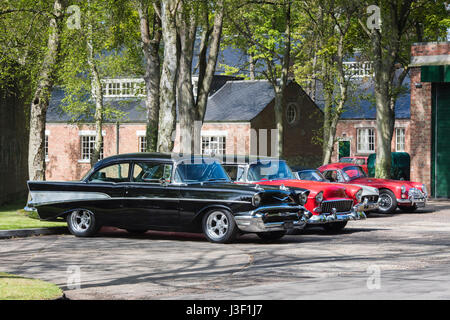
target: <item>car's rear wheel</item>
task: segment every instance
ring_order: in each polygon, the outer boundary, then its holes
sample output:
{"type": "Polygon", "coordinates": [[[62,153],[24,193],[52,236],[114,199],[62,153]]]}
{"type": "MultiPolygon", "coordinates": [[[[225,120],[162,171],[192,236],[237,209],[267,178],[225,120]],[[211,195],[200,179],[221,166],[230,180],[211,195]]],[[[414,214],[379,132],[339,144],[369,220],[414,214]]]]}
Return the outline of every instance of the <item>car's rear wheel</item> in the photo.
{"type": "Polygon", "coordinates": [[[323,225],[323,229],[328,232],[334,233],[335,232],[339,232],[344,229],[347,224],[347,221],[339,221],[341,222],[337,222],[327,223],[323,225]]]}
{"type": "Polygon", "coordinates": [[[265,232],[257,233],[258,237],[259,237],[263,240],[268,241],[275,241],[280,239],[284,236],[286,235],[286,231],[273,231],[269,232],[265,232]]]}
{"type": "Polygon", "coordinates": [[[69,230],[72,234],[78,237],[87,237],[95,235],[101,227],[98,223],[95,216],[91,211],[83,209],[78,209],[80,210],[75,210],[70,213],[67,217],[67,221],[69,230]]]}
{"type": "Polygon", "coordinates": [[[225,210],[215,209],[205,214],[202,220],[203,231],[206,237],[210,242],[219,243],[229,243],[233,241],[236,237],[238,233],[238,229],[231,213],[225,210]]]}
{"type": "Polygon", "coordinates": [[[393,192],[389,190],[385,189],[381,190],[380,189],[379,200],[379,213],[385,214],[389,214],[394,213],[397,207],[397,201],[395,196],[393,192]]]}

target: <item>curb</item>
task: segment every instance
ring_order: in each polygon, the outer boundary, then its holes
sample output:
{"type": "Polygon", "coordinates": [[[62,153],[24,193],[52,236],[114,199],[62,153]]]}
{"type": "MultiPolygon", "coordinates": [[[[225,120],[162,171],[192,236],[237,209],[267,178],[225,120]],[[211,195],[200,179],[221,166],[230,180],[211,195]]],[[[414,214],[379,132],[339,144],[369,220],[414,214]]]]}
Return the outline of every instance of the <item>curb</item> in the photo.
{"type": "Polygon", "coordinates": [[[69,234],[69,231],[67,227],[49,227],[47,228],[37,228],[29,229],[7,230],[0,230],[0,239],[3,239],[19,237],[25,237],[45,235],[69,234]]]}

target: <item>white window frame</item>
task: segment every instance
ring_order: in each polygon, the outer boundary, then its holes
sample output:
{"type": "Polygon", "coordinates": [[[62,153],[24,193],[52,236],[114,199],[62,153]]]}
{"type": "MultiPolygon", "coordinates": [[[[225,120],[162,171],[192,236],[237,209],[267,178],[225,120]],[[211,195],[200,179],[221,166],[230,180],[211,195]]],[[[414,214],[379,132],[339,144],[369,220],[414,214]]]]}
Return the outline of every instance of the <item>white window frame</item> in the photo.
{"type": "Polygon", "coordinates": [[[402,127],[397,127],[396,129],[395,127],[396,143],[396,152],[405,152],[406,142],[406,129],[402,127]],[[401,133],[399,137],[399,132],[402,132],[402,135],[401,133]],[[399,149],[399,145],[401,146],[399,149]],[[400,142],[399,140],[400,137],[400,142]]]}
{"type": "Polygon", "coordinates": [[[146,152],[147,142],[146,136],[144,135],[139,135],[138,138],[138,151],[141,152],[146,152]]]}
{"type": "Polygon", "coordinates": [[[201,139],[201,150],[202,154],[209,155],[213,153],[216,155],[222,155],[226,154],[226,140],[227,136],[222,134],[223,135],[203,134],[202,132],[201,139]],[[216,140],[217,141],[212,141],[212,140],[216,140]]]}
{"type": "Polygon", "coordinates": [[[357,128],[357,153],[362,153],[364,154],[371,153],[375,152],[375,128],[367,127],[363,128],[357,128]]]}
{"type": "Polygon", "coordinates": [[[102,84],[103,96],[106,98],[129,97],[141,97],[145,96],[145,82],[143,78],[123,78],[119,79],[101,79],[102,84]]]}
{"type": "MultiPolygon", "coordinates": [[[[80,160],[77,161],[80,163],[90,163],[91,157],[92,154],[95,147],[96,137],[96,135],[88,134],[80,134],[80,160]],[[87,149],[86,148],[84,145],[86,142],[88,145],[87,149]],[[88,154],[85,153],[86,149],[88,154]],[[83,141],[86,140],[87,138],[87,141],[83,141]]],[[[99,160],[103,159],[104,155],[104,144],[102,143],[99,160]]]]}

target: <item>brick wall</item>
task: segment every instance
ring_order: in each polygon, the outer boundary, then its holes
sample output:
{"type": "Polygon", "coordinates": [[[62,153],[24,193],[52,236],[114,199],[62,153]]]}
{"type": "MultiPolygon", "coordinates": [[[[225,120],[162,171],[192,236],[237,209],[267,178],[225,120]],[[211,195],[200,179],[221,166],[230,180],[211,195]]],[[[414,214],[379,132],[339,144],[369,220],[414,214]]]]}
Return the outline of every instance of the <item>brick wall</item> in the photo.
{"type": "MultiPolygon", "coordinates": [[[[225,139],[226,137],[226,153],[229,154],[243,154],[241,155],[249,154],[250,146],[250,122],[231,122],[227,123],[217,122],[207,122],[202,125],[202,133],[214,135],[216,132],[219,136],[226,132],[225,139]]],[[[179,124],[177,124],[176,131],[176,136],[174,146],[174,152],[179,152],[180,148],[179,124]]],[[[201,141],[199,141],[200,145],[201,147],[201,141]]]]}
{"type": "MultiPolygon", "coordinates": [[[[94,130],[96,126],[90,125],[82,125],[55,123],[47,123],[46,128],[48,135],[48,160],[46,163],[46,176],[47,180],[79,180],[90,168],[90,163],[81,161],[81,143],[80,130],[94,130]]],[[[138,151],[138,139],[137,132],[145,130],[145,124],[121,124],[119,130],[119,153],[129,153],[138,151]]],[[[117,130],[115,124],[104,124],[103,127],[104,134],[103,139],[103,147],[104,157],[106,157],[117,154],[116,140],[117,130]]]]}
{"type": "MultiPolygon", "coordinates": [[[[336,134],[336,138],[348,141],[350,141],[350,156],[367,156],[371,153],[364,153],[358,152],[357,147],[357,133],[358,129],[365,128],[373,128],[375,137],[375,151],[376,149],[376,120],[362,119],[356,120],[340,120],[337,127],[336,134]]],[[[405,128],[405,152],[410,153],[411,151],[411,141],[410,119],[397,119],[395,123],[395,128],[405,128]]],[[[332,159],[333,162],[337,162],[339,158],[338,142],[335,143],[332,159]]],[[[391,145],[391,150],[396,152],[396,142],[395,129],[394,134],[391,145]]]]}
{"type": "MultiPolygon", "coordinates": [[[[431,173],[432,161],[431,157],[432,137],[432,83],[421,82],[421,67],[412,67],[410,71],[411,85],[411,137],[413,137],[411,144],[411,180],[420,181],[427,185],[428,190],[431,190],[431,173]],[[416,83],[422,85],[416,87],[416,83]]],[[[434,43],[420,43],[416,44],[411,47],[411,56],[450,55],[450,42],[434,43]]]]}

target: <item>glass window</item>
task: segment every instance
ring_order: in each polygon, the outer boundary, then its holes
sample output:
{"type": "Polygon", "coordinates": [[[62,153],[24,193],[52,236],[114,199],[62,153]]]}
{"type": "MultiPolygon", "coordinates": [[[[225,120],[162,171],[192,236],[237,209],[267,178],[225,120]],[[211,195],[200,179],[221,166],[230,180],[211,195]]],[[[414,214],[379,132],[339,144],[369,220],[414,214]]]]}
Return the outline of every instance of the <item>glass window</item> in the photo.
{"type": "Polygon", "coordinates": [[[120,164],[116,164],[105,167],[97,171],[91,175],[88,181],[93,182],[116,182],[114,183],[123,182],[129,182],[129,163],[122,163],[120,164]]]}
{"type": "Polygon", "coordinates": [[[330,170],[323,173],[324,177],[331,182],[338,182],[339,180],[338,172],[335,170],[330,170]]]}
{"type": "Polygon", "coordinates": [[[44,148],[45,156],[45,160],[48,160],[48,136],[46,133],[45,137],[44,148]]]}
{"type": "Polygon", "coordinates": [[[134,164],[133,175],[133,181],[137,182],[160,183],[163,178],[166,182],[170,182],[172,173],[172,167],[173,167],[171,163],[145,162],[140,162],[134,164]]]}
{"type": "Polygon", "coordinates": [[[188,183],[199,182],[229,181],[230,180],[224,169],[218,162],[214,161],[203,161],[198,163],[197,161],[192,162],[188,161],[184,161],[177,165],[177,181],[188,183]]]}
{"type": "Polygon", "coordinates": [[[396,151],[399,152],[404,152],[405,150],[405,128],[396,128],[396,151]]]}
{"type": "Polygon", "coordinates": [[[139,141],[139,152],[146,152],[147,144],[146,136],[140,136],[138,137],[139,141]]]}
{"type": "Polygon", "coordinates": [[[372,128],[361,128],[363,129],[358,129],[357,134],[357,151],[360,153],[370,153],[375,151],[375,130],[372,128]]]}
{"type": "MultiPolygon", "coordinates": [[[[95,136],[87,135],[85,136],[81,136],[81,159],[84,160],[89,160],[91,159],[91,155],[94,153],[96,138],[95,136]]],[[[103,157],[103,142],[102,142],[100,151],[100,155],[99,160],[104,158],[103,157]]]]}
{"type": "Polygon", "coordinates": [[[345,177],[348,180],[352,180],[358,178],[366,177],[366,175],[364,171],[358,166],[350,166],[342,169],[343,172],[345,177]]]}
{"type": "Polygon", "coordinates": [[[327,180],[325,178],[319,171],[315,170],[310,170],[308,171],[302,171],[298,172],[299,178],[301,180],[319,181],[324,182],[327,180]]]}
{"type": "Polygon", "coordinates": [[[289,104],[286,112],[287,118],[288,123],[290,124],[294,123],[297,119],[297,109],[295,104],[289,104]]]}
{"type": "Polygon", "coordinates": [[[224,136],[202,136],[202,154],[209,155],[215,154],[216,155],[220,155],[225,154],[226,148],[226,137],[224,136]]]}
{"type": "Polygon", "coordinates": [[[251,164],[248,171],[247,176],[248,181],[272,180],[295,179],[293,174],[287,164],[283,161],[274,161],[270,160],[266,161],[263,160],[256,163],[251,164]]]}

